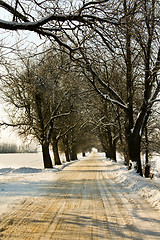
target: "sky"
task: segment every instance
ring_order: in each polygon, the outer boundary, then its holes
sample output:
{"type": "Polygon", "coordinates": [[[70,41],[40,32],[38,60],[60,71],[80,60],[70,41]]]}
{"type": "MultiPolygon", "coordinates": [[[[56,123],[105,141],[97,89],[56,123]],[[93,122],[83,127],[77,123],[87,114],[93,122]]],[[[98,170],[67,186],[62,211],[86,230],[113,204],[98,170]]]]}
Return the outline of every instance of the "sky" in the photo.
{"type": "MultiPolygon", "coordinates": [[[[14,130],[8,129],[0,128],[0,143],[4,142],[15,143],[15,142],[19,144],[20,144],[21,140],[18,137],[13,131],[14,130]]],[[[4,105],[3,106],[2,101],[0,98],[0,121],[7,119],[6,116],[6,114],[3,109],[4,105]]]]}

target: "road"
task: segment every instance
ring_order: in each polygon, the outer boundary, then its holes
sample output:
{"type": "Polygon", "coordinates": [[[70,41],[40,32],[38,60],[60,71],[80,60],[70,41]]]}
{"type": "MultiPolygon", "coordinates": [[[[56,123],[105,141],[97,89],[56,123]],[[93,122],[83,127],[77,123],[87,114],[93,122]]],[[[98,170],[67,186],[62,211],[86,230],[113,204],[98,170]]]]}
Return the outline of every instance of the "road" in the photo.
{"type": "Polygon", "coordinates": [[[56,177],[50,185],[37,186],[43,194],[45,189],[46,194],[27,198],[20,207],[16,209],[8,215],[4,215],[0,220],[0,239],[11,240],[44,240],[55,239],[65,240],[92,239],[108,239],[153,240],[160,240],[160,219],[159,212],[153,208],[141,197],[139,197],[128,189],[113,180],[111,170],[105,161],[94,153],[82,161],[75,162],[56,174],[56,177]]]}

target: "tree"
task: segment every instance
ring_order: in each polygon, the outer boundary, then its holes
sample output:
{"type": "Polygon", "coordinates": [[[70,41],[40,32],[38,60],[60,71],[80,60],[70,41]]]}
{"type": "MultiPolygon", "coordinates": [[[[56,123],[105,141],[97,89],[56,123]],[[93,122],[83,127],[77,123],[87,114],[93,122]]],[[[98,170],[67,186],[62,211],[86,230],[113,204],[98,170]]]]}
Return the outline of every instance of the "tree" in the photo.
{"type": "Polygon", "coordinates": [[[39,141],[42,146],[44,165],[45,168],[52,168],[52,163],[49,152],[49,145],[47,131],[48,125],[46,129],[46,124],[48,120],[48,116],[49,110],[48,105],[48,101],[46,93],[48,89],[44,85],[44,79],[39,77],[36,70],[37,68],[36,64],[30,66],[30,64],[26,64],[26,66],[23,66],[24,72],[20,72],[16,69],[8,69],[8,74],[3,80],[3,92],[5,96],[5,101],[9,103],[12,110],[12,112],[7,112],[9,113],[10,123],[6,124],[14,127],[18,129],[19,134],[27,136],[27,135],[31,135],[35,137],[39,141]]]}
{"type": "Polygon", "coordinates": [[[160,150],[159,145],[160,147],[159,131],[160,127],[159,116],[158,105],[154,107],[146,125],[144,131],[144,135],[142,138],[142,153],[144,154],[145,158],[144,169],[144,173],[145,177],[150,177],[151,163],[151,157],[155,154],[159,154],[160,150]]]}
{"type": "MultiPolygon", "coordinates": [[[[128,148],[128,152],[130,160],[137,162],[137,171],[142,176],[142,169],[140,155],[141,138],[150,113],[150,111],[158,95],[160,84],[157,76],[160,66],[160,51],[156,45],[157,38],[156,37],[156,8],[155,1],[146,1],[138,7],[137,1],[127,1],[123,0],[122,4],[116,5],[112,12],[114,17],[115,12],[120,12],[118,17],[121,24],[116,27],[112,23],[109,28],[112,29],[115,34],[108,37],[108,33],[106,23],[103,23],[103,26],[96,25],[93,33],[92,44],[97,51],[96,54],[93,49],[85,42],[84,48],[81,51],[84,63],[87,67],[87,69],[83,68],[83,72],[93,86],[97,93],[103,97],[105,101],[110,101],[115,105],[119,106],[124,112],[125,120],[125,135],[128,148]],[[112,56],[115,60],[114,63],[124,72],[125,82],[125,87],[123,96],[119,94],[119,92],[110,81],[111,72],[108,70],[109,66],[108,61],[112,56]],[[138,87],[138,79],[141,78],[142,88],[141,96],[143,96],[140,100],[138,109],[135,109],[135,105],[136,87],[138,87]],[[108,45],[110,37],[112,39],[112,43],[108,45]],[[106,51],[107,57],[104,53],[104,47],[106,51]],[[117,60],[120,56],[121,63],[117,60]],[[151,64],[151,59],[153,59],[154,63],[151,64]],[[94,44],[96,39],[98,44],[94,44]],[[139,62],[139,67],[135,64],[139,62]],[[140,14],[141,10],[144,14],[140,14]],[[144,37],[145,32],[147,37],[144,37]],[[141,54],[139,55],[138,50],[141,54]]],[[[106,14],[108,12],[103,9],[106,14]]]]}
{"type": "Polygon", "coordinates": [[[12,107],[12,111],[9,115],[11,122],[9,123],[4,123],[5,125],[9,125],[14,127],[18,129],[20,135],[31,135],[39,141],[42,146],[43,158],[45,168],[52,168],[52,163],[51,158],[49,152],[49,148],[51,141],[54,148],[55,162],[57,164],[61,164],[58,154],[57,146],[57,142],[53,142],[56,140],[56,133],[57,135],[55,124],[56,119],[69,115],[69,112],[63,112],[63,105],[65,101],[66,92],[64,92],[64,88],[60,88],[61,76],[65,73],[60,69],[61,63],[61,58],[54,52],[54,54],[52,50],[50,54],[45,55],[36,62],[30,63],[30,60],[25,63],[23,59],[22,67],[19,72],[16,65],[16,69],[7,69],[8,71],[7,76],[3,80],[3,92],[5,96],[5,100],[12,107]]]}
{"type": "Polygon", "coordinates": [[[56,41],[59,45],[64,47],[71,52],[73,51],[72,46],[72,40],[69,36],[69,34],[65,34],[68,38],[69,43],[65,41],[62,37],[63,31],[72,32],[73,29],[79,29],[79,26],[83,27],[90,23],[94,22],[95,20],[101,22],[114,22],[107,18],[107,19],[92,15],[92,11],[96,5],[101,5],[109,0],[104,1],[104,0],[96,2],[93,1],[85,3],[84,1],[79,1],[79,4],[77,4],[72,1],[67,0],[64,8],[64,2],[60,0],[56,1],[57,2],[52,2],[44,1],[40,3],[36,1],[32,1],[28,4],[24,2],[17,1],[9,3],[6,1],[0,1],[0,7],[6,10],[11,17],[12,17],[12,21],[0,20],[0,28],[3,29],[13,31],[21,30],[34,32],[41,36],[45,36],[46,37],[51,38],[56,41]],[[86,14],[86,12],[91,9],[90,14],[86,14]]]}

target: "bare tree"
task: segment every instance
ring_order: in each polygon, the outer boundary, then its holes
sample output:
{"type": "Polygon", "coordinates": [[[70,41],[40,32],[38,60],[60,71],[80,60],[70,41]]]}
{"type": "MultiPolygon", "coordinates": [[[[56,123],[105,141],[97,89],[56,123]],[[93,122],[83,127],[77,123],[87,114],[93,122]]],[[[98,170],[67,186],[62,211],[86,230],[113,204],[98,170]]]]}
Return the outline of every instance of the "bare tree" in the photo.
{"type": "Polygon", "coordinates": [[[95,26],[93,34],[95,36],[89,39],[93,44],[89,46],[85,41],[84,47],[81,51],[84,63],[88,68],[84,68],[81,60],[81,65],[83,68],[83,72],[93,86],[97,93],[103,97],[105,101],[110,101],[115,105],[119,106],[124,112],[125,120],[125,134],[128,147],[128,152],[130,160],[137,162],[137,171],[142,175],[142,169],[140,155],[141,138],[151,109],[158,96],[160,85],[159,79],[157,75],[160,67],[160,51],[157,45],[158,38],[157,37],[156,20],[157,16],[156,5],[156,1],[146,1],[143,3],[138,5],[137,1],[124,1],[120,4],[115,4],[115,8],[113,8],[113,16],[118,11],[119,15],[118,17],[121,24],[116,27],[110,24],[110,28],[114,33],[108,37],[108,33],[106,29],[106,25],[103,22],[103,27],[95,26]],[[125,79],[124,92],[122,96],[111,81],[111,73],[108,62],[108,60],[113,58],[115,63],[122,72],[123,70],[123,79],[120,74],[118,81],[125,79]],[[141,79],[142,88],[139,106],[135,104],[136,94],[136,90],[139,86],[138,79],[141,79]],[[109,39],[112,39],[112,44],[108,46],[109,39]],[[98,50],[95,54],[94,48],[98,50]]]}
{"type": "Polygon", "coordinates": [[[13,69],[9,68],[6,75],[3,79],[3,88],[2,90],[5,96],[5,101],[8,102],[12,110],[11,112],[8,112],[10,120],[10,123],[2,123],[6,125],[12,126],[18,129],[19,134],[26,135],[31,135],[39,141],[42,146],[43,158],[45,168],[52,168],[52,163],[49,152],[49,147],[52,141],[53,147],[54,145],[55,164],[61,164],[59,157],[56,152],[58,152],[56,143],[54,142],[57,133],[56,130],[56,126],[55,122],[57,119],[70,114],[70,110],[64,112],[64,110],[62,106],[66,100],[65,98],[67,93],[67,90],[60,86],[61,78],[64,73],[61,68],[61,58],[57,56],[57,53],[51,51],[51,53],[44,56],[37,60],[36,62],[30,63],[30,59],[25,62],[22,57],[23,65],[20,67],[24,69],[18,71],[17,66],[13,69]]]}
{"type": "Polygon", "coordinates": [[[37,33],[41,36],[43,36],[51,38],[55,41],[61,46],[63,46],[71,52],[78,47],[73,47],[72,40],[67,32],[71,32],[73,30],[78,30],[80,26],[81,28],[95,21],[102,22],[111,22],[114,24],[118,24],[114,21],[110,20],[110,18],[106,18],[94,15],[94,7],[105,3],[110,0],[95,1],[91,1],[86,3],[80,0],[78,4],[73,1],[65,1],[65,6],[63,1],[60,0],[56,1],[46,1],[40,2],[32,0],[28,2],[24,1],[17,1],[9,3],[6,1],[0,1],[0,7],[6,10],[11,17],[12,17],[12,21],[0,20],[0,28],[2,29],[14,31],[19,30],[26,30],[37,33]],[[68,38],[67,42],[61,37],[64,33],[68,38]]]}

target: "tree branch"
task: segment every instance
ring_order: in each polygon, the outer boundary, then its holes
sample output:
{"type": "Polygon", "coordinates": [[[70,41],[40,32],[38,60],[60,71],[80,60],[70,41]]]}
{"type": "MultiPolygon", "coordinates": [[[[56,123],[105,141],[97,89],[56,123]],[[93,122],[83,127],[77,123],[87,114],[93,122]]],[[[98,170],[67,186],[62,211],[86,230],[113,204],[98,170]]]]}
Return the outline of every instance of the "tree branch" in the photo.
{"type": "MultiPolygon", "coordinates": [[[[29,22],[28,18],[22,14],[17,11],[16,8],[14,8],[5,2],[1,0],[0,1],[0,6],[5,9],[9,12],[13,14],[13,16],[15,16],[24,21],[25,22],[29,22]]],[[[0,21],[2,21],[1,19],[0,21]]]]}

